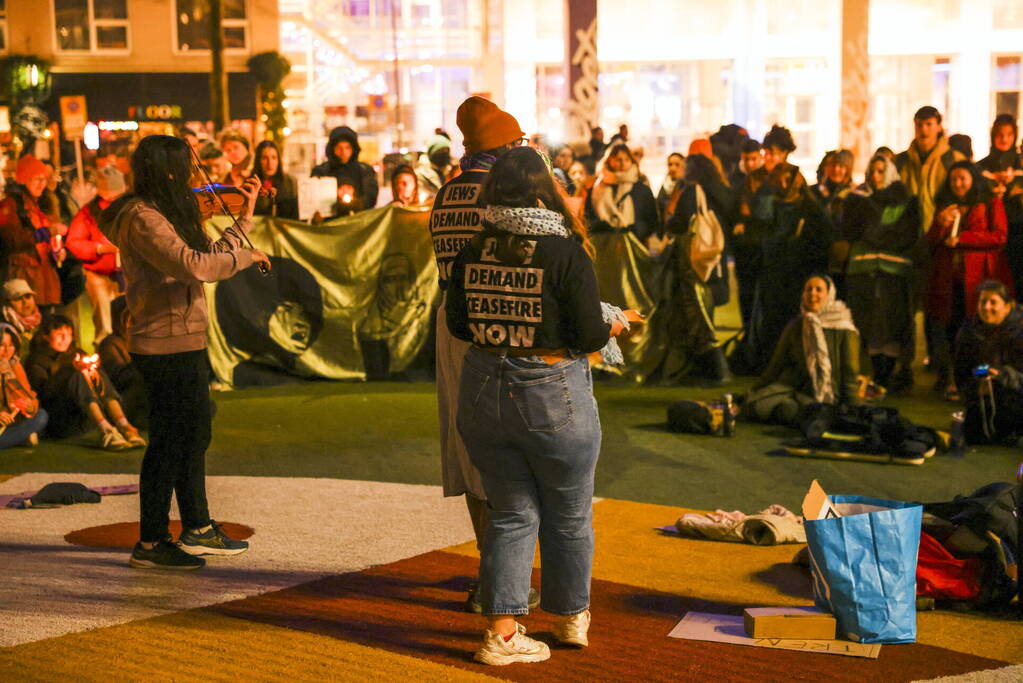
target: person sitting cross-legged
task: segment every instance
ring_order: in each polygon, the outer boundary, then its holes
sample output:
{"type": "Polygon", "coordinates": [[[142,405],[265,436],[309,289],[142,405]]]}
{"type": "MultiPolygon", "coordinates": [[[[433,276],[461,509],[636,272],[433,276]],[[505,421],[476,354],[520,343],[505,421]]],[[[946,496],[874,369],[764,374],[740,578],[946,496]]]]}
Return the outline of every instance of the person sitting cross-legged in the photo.
{"type": "Polygon", "coordinates": [[[49,315],[44,318],[27,362],[27,372],[30,383],[50,417],[46,435],[61,438],[84,433],[92,423],[101,430],[101,447],[107,450],[117,451],[146,446],[146,442],[124,414],[118,393],[95,357],[87,356],[73,346],[74,330],[70,319],[60,315],[49,315]]]}

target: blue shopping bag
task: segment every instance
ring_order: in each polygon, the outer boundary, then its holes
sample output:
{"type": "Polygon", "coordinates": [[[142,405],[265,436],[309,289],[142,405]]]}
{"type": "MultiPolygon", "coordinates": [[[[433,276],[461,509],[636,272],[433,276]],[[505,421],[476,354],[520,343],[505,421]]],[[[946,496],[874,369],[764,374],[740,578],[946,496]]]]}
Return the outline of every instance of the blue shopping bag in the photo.
{"type": "Polygon", "coordinates": [[[922,505],[858,496],[833,495],[829,498],[841,516],[806,521],[805,525],[816,606],[836,616],[839,636],[861,643],[914,643],[916,635],[916,569],[921,530],[922,505]]]}

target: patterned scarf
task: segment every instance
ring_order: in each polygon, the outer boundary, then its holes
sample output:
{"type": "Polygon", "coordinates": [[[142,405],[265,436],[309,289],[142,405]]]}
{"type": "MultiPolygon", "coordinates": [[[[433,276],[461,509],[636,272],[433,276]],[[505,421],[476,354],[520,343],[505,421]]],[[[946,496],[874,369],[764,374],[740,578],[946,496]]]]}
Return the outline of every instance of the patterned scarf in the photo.
{"type": "Polygon", "coordinates": [[[459,166],[462,171],[479,170],[484,170],[489,171],[497,161],[497,157],[486,152],[477,152],[475,153],[468,153],[460,159],[459,166]]]}
{"type": "MultiPolygon", "coordinates": [[[[571,233],[564,223],[565,219],[560,213],[542,208],[520,208],[492,205],[485,209],[484,220],[499,230],[522,236],[556,236],[570,239],[571,233]]],[[[611,365],[624,365],[624,357],[615,337],[610,337],[607,345],[600,350],[603,363],[611,365]]],[[[602,317],[604,322],[610,324],[617,320],[623,323],[627,331],[630,325],[621,308],[601,301],[602,317]]]]}
{"type": "Polygon", "coordinates": [[[828,277],[823,277],[828,286],[828,295],[820,311],[814,312],[806,310],[805,304],[801,304],[802,312],[802,338],[808,373],[811,379],[815,401],[823,403],[835,403],[836,397],[832,374],[832,362],[823,329],[841,329],[857,332],[850,311],[843,301],[837,301],[834,282],[828,277]]]}

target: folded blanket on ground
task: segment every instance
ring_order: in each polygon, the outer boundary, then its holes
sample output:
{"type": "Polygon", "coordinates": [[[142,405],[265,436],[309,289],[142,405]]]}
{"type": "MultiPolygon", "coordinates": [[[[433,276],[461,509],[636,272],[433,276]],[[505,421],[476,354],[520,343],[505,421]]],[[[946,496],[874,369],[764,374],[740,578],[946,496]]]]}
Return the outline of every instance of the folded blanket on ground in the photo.
{"type": "Polygon", "coordinates": [[[676,523],[676,527],[682,536],[719,541],[739,542],[757,545],[772,545],[788,543],[807,543],[802,518],[777,503],[754,515],[747,515],[739,511],[728,512],[721,510],[705,513],[689,513],[682,515],[676,523]]]}
{"type": "Polygon", "coordinates": [[[72,504],[76,502],[99,502],[99,496],[132,494],[139,492],[139,486],[135,484],[98,487],[87,489],[80,484],[52,483],[45,486],[40,491],[28,491],[13,495],[0,495],[0,509],[24,509],[32,507],[41,508],[72,504]],[[68,490],[69,486],[79,487],[84,491],[97,494],[93,500],[77,499],[68,490]]]}

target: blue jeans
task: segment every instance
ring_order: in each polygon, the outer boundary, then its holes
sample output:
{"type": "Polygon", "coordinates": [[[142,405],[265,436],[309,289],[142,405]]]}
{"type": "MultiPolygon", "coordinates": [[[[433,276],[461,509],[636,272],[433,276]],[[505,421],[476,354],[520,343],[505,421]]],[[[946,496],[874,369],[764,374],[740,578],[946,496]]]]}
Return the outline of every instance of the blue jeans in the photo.
{"type": "Polygon", "coordinates": [[[46,425],[48,420],[48,414],[44,409],[40,408],[34,417],[20,420],[8,426],[0,436],[0,449],[4,449],[23,444],[32,433],[38,433],[42,432],[46,425]]]}
{"type": "Polygon", "coordinates": [[[467,352],[461,377],[457,424],[473,464],[480,470],[489,506],[489,517],[481,554],[480,592],[485,615],[520,615],[528,613],[528,596],[534,554],[538,535],[542,561],[541,608],[556,615],[575,615],[589,608],[594,536],[592,525],[592,500],[594,475],[602,433],[587,359],[567,359],[550,366],[537,357],[518,358],[501,356],[473,347],[467,352]]]}

